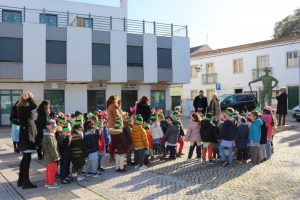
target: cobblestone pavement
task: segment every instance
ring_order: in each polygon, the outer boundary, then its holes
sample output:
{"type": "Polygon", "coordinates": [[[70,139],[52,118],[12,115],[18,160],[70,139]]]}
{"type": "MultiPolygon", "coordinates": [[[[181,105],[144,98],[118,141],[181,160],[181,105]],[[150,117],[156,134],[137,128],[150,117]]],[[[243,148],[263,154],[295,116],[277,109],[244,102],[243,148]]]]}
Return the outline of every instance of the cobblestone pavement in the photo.
{"type": "Polygon", "coordinates": [[[300,130],[293,130],[279,133],[274,137],[275,153],[271,159],[259,165],[255,166],[248,164],[234,165],[234,167],[222,167],[218,162],[212,165],[199,163],[196,159],[189,163],[186,162],[186,156],[175,161],[165,162],[156,161],[147,169],[141,171],[130,168],[127,173],[118,173],[114,171],[114,166],[105,159],[104,165],[107,169],[105,173],[98,178],[90,178],[86,181],[69,185],[63,185],[61,189],[49,190],[43,187],[43,178],[45,169],[42,162],[34,160],[31,166],[31,172],[32,180],[40,186],[36,189],[24,190],[16,187],[17,174],[19,161],[20,157],[12,152],[9,139],[0,139],[0,199],[80,199],[146,199],[248,199],[300,199],[300,130]]]}

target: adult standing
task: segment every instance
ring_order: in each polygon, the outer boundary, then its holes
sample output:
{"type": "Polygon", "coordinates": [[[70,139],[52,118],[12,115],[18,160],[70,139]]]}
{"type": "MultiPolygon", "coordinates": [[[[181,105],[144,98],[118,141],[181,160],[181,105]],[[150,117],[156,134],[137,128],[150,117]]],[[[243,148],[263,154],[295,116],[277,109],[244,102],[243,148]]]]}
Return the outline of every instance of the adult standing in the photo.
{"type": "Polygon", "coordinates": [[[37,118],[36,122],[37,132],[36,142],[37,146],[38,159],[41,160],[43,159],[42,145],[41,144],[43,136],[43,131],[45,128],[47,124],[47,123],[50,119],[49,114],[50,116],[50,102],[46,100],[45,100],[41,102],[37,109],[37,118]]]}
{"type": "Polygon", "coordinates": [[[221,111],[220,106],[220,102],[216,93],[215,92],[212,96],[212,100],[211,100],[209,105],[209,109],[212,115],[213,116],[217,119],[219,119],[220,111],[221,113],[220,109],[221,111]]]}
{"type": "Polygon", "coordinates": [[[15,153],[19,153],[19,133],[20,129],[19,122],[17,114],[17,105],[19,101],[17,101],[13,106],[11,110],[10,118],[11,124],[12,122],[11,136],[13,141],[14,151],[15,153]]]}
{"type": "Polygon", "coordinates": [[[204,114],[206,114],[208,104],[207,99],[208,98],[204,96],[204,92],[205,91],[201,90],[199,91],[199,95],[195,97],[194,102],[193,100],[193,104],[195,111],[196,112],[204,114]]]}
{"type": "Polygon", "coordinates": [[[275,112],[279,115],[278,122],[278,126],[284,126],[286,121],[287,109],[287,98],[288,98],[286,93],[286,89],[285,87],[281,87],[280,91],[281,92],[276,94],[276,98],[278,102],[277,105],[277,112],[275,112]]]}
{"type": "Polygon", "coordinates": [[[37,106],[33,99],[33,95],[30,93],[23,93],[17,105],[17,113],[20,125],[19,148],[23,155],[22,159],[20,163],[19,176],[17,183],[18,186],[22,186],[23,189],[33,188],[38,187],[31,183],[29,179],[29,170],[31,159],[31,155],[35,150],[35,138],[37,134],[36,126],[33,117],[33,110],[37,108],[37,106]]]}
{"type": "Polygon", "coordinates": [[[144,122],[148,122],[148,121],[150,118],[151,113],[151,109],[149,103],[150,102],[149,97],[145,96],[143,96],[139,101],[137,105],[136,114],[141,114],[143,118],[144,122]]]}
{"type": "Polygon", "coordinates": [[[122,113],[119,107],[119,97],[117,95],[113,95],[111,96],[110,96],[106,103],[106,107],[108,116],[108,120],[107,125],[108,123],[108,128],[114,128],[115,122],[116,122],[116,118],[120,118],[122,117],[122,113]]]}

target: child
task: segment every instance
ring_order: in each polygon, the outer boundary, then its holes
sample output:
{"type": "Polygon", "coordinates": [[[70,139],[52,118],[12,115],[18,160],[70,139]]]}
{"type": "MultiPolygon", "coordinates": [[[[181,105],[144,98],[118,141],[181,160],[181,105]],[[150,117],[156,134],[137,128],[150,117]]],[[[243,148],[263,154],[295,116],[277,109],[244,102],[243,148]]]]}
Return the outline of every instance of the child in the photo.
{"type": "Polygon", "coordinates": [[[131,138],[132,136],[132,143],[134,151],[134,158],[135,164],[139,164],[134,168],[145,169],[146,167],[144,164],[145,153],[145,149],[147,149],[149,148],[149,144],[146,133],[142,126],[143,122],[143,119],[141,115],[139,114],[136,115],[135,123],[133,124],[131,138]]]}
{"type": "Polygon", "coordinates": [[[211,123],[212,117],[213,116],[209,113],[207,113],[205,119],[201,121],[200,127],[201,139],[203,143],[202,154],[202,162],[205,163],[206,161],[206,153],[208,158],[209,164],[213,164],[212,157],[213,151],[213,147],[214,143],[217,143],[217,137],[218,136],[214,135],[213,128],[213,124],[211,123]]]}
{"type": "Polygon", "coordinates": [[[154,161],[153,146],[153,139],[152,135],[150,131],[150,125],[148,123],[144,122],[143,126],[145,130],[147,135],[147,139],[149,143],[149,148],[146,150],[145,155],[144,164],[148,165],[150,163],[150,159],[149,159],[151,156],[151,161],[154,161]]]}
{"type": "MultiPolygon", "coordinates": [[[[162,129],[163,134],[164,136],[166,132],[169,125],[168,122],[168,120],[164,118],[164,117],[163,113],[159,113],[158,116],[158,121],[160,124],[161,129],[162,129]]],[[[164,155],[166,150],[165,149],[165,142],[163,138],[161,138],[160,146],[161,148],[161,154],[163,154],[164,155]]],[[[162,156],[161,158],[162,160],[164,156],[162,156]]]]}
{"type": "Polygon", "coordinates": [[[86,166],[86,170],[87,176],[91,176],[95,178],[99,177],[99,175],[97,171],[98,165],[98,143],[99,135],[96,134],[96,128],[94,124],[93,125],[91,121],[87,121],[86,126],[86,131],[84,135],[84,141],[88,149],[88,158],[86,166]]]}
{"type": "Polygon", "coordinates": [[[53,189],[61,187],[56,183],[55,182],[55,178],[57,170],[57,163],[60,159],[59,156],[57,144],[57,141],[55,137],[55,133],[57,128],[56,123],[55,121],[51,120],[47,122],[47,128],[48,129],[44,130],[42,142],[42,148],[44,153],[44,157],[46,164],[46,171],[45,180],[46,184],[44,185],[49,189],[53,189]]]}
{"type": "Polygon", "coordinates": [[[152,135],[153,141],[153,150],[155,155],[161,154],[161,139],[163,136],[164,135],[159,122],[156,114],[152,114],[150,117],[150,119],[152,122],[150,126],[150,131],[152,135]]]}
{"type": "Polygon", "coordinates": [[[132,166],[135,164],[132,161],[131,156],[132,158],[132,141],[131,137],[132,127],[132,121],[130,116],[126,115],[124,119],[124,125],[123,132],[125,135],[127,142],[128,147],[127,152],[126,158],[127,164],[127,166],[132,166]]]}
{"type": "Polygon", "coordinates": [[[180,125],[178,124],[177,117],[174,115],[173,115],[169,118],[168,123],[169,125],[167,130],[166,133],[163,138],[166,143],[167,147],[166,148],[166,152],[170,151],[170,155],[169,159],[171,160],[175,160],[176,158],[176,150],[177,142],[180,132],[180,125]]]}
{"type": "Polygon", "coordinates": [[[258,113],[254,111],[252,111],[249,116],[250,121],[251,119],[251,124],[249,132],[248,142],[249,152],[251,159],[251,163],[254,164],[258,164],[260,163],[259,148],[261,136],[261,127],[263,124],[263,123],[261,119],[258,119],[258,113]]]}
{"type": "MultiPolygon", "coordinates": [[[[261,113],[259,113],[259,119],[261,119],[263,123],[261,127],[261,133],[260,146],[259,151],[260,149],[259,155],[260,153],[260,161],[262,161],[262,162],[267,160],[266,148],[267,140],[268,129],[266,121],[263,120],[262,117],[261,113]]],[[[265,117],[269,119],[267,120],[271,120],[271,114],[269,117],[265,117]]],[[[267,122],[271,123],[270,121],[267,122]]]]}
{"type": "Polygon", "coordinates": [[[262,119],[266,122],[267,126],[267,140],[266,149],[267,159],[270,159],[272,152],[272,146],[271,146],[273,135],[274,123],[272,113],[272,108],[268,106],[263,110],[263,114],[262,119]]]}
{"type": "Polygon", "coordinates": [[[222,126],[221,131],[220,138],[221,142],[219,147],[221,159],[224,163],[223,165],[224,167],[227,166],[231,167],[233,163],[233,148],[235,145],[235,137],[237,130],[237,128],[232,117],[234,114],[234,109],[230,107],[225,110],[225,120],[222,126]],[[225,148],[228,149],[228,161],[226,161],[225,154],[225,148]]]}
{"type": "MultiPolygon", "coordinates": [[[[117,172],[127,172],[127,170],[124,166],[124,163],[127,152],[128,147],[127,140],[124,133],[122,132],[119,134],[115,134],[111,136],[112,144],[113,147],[115,151],[116,169],[117,172]]],[[[122,118],[117,118],[115,123],[114,128],[117,129],[121,130],[123,129],[123,125],[122,118]]]]}
{"type": "Polygon", "coordinates": [[[101,174],[101,172],[105,172],[105,169],[102,167],[101,162],[104,155],[105,157],[106,152],[105,143],[105,137],[103,131],[102,124],[101,122],[97,122],[95,125],[97,129],[96,134],[99,135],[98,144],[98,165],[97,169],[101,174]]]}
{"type": "Polygon", "coordinates": [[[187,129],[187,133],[185,138],[186,142],[190,142],[190,146],[188,156],[187,162],[191,162],[191,159],[195,148],[196,146],[196,152],[198,161],[199,160],[201,160],[201,145],[200,126],[200,118],[199,114],[195,113],[194,112],[191,116],[191,121],[187,129]]]}
{"type": "Polygon", "coordinates": [[[71,154],[71,150],[70,146],[71,138],[70,136],[71,132],[71,127],[69,124],[63,126],[61,135],[59,135],[57,141],[58,141],[59,151],[61,156],[60,163],[60,173],[61,183],[64,184],[70,184],[71,181],[69,177],[70,171],[71,154]]]}
{"type": "Polygon", "coordinates": [[[72,137],[70,145],[71,151],[71,161],[74,168],[74,171],[77,177],[77,181],[81,181],[85,179],[85,177],[81,176],[82,170],[85,164],[85,158],[87,155],[87,148],[83,140],[83,131],[82,133],[83,128],[82,121],[80,120],[76,120],[74,123],[74,125],[71,133],[72,137]]]}
{"type": "Polygon", "coordinates": [[[220,129],[220,124],[218,119],[214,118],[213,117],[211,124],[212,122],[213,128],[212,127],[213,134],[216,138],[215,143],[213,145],[213,159],[218,160],[216,159],[220,159],[219,149],[219,145],[220,129]]]}
{"type": "Polygon", "coordinates": [[[107,120],[104,119],[103,122],[103,133],[105,144],[105,148],[106,156],[109,156],[109,147],[108,149],[110,142],[110,138],[108,133],[107,120]]]}
{"type": "Polygon", "coordinates": [[[238,124],[237,131],[236,145],[237,149],[237,159],[240,163],[242,161],[244,162],[248,159],[247,146],[249,132],[249,128],[247,124],[246,123],[246,119],[243,117],[240,118],[240,123],[238,124]]]}
{"type": "Polygon", "coordinates": [[[180,157],[185,154],[182,153],[184,146],[184,138],[185,134],[183,130],[182,122],[180,121],[181,117],[181,114],[178,112],[174,112],[173,115],[176,116],[177,122],[178,126],[179,124],[180,130],[177,143],[179,144],[178,152],[177,153],[177,157],[180,157]]]}

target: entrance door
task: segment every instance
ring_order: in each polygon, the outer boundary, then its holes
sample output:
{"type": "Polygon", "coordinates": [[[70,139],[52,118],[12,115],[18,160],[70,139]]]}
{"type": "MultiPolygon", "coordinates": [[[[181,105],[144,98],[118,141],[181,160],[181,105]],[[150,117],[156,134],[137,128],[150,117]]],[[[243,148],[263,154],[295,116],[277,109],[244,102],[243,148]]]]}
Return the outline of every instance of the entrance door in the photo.
{"type": "Polygon", "coordinates": [[[289,86],[288,89],[288,108],[289,110],[292,109],[298,105],[299,105],[299,87],[297,86],[289,86]]]}
{"type": "Polygon", "coordinates": [[[0,90],[0,106],[1,104],[0,111],[0,125],[10,125],[10,120],[9,120],[11,109],[12,107],[19,98],[22,93],[22,90],[0,90]]]}
{"type": "Polygon", "coordinates": [[[171,108],[174,112],[174,110],[176,106],[180,106],[181,104],[181,96],[172,96],[171,99],[171,108]]]}
{"type": "Polygon", "coordinates": [[[127,112],[130,113],[130,107],[135,106],[135,104],[138,99],[138,95],[137,90],[122,90],[121,93],[121,104],[122,110],[127,112]]]}
{"type": "Polygon", "coordinates": [[[105,110],[106,99],[105,94],[105,90],[89,90],[88,93],[88,112],[94,112],[96,110],[105,110]]]}
{"type": "Polygon", "coordinates": [[[150,101],[150,103],[151,107],[152,107],[156,109],[162,109],[165,113],[166,111],[166,102],[165,91],[163,90],[151,90],[150,101]]]}

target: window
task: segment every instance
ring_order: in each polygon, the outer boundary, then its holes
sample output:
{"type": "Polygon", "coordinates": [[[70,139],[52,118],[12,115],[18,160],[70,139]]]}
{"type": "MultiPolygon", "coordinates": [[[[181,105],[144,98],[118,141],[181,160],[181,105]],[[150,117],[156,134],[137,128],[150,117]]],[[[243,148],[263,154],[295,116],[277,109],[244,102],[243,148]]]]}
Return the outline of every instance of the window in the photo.
{"type": "Polygon", "coordinates": [[[1,38],[0,36],[0,62],[22,62],[23,60],[23,43],[22,39],[16,38],[1,38]]]}
{"type": "Polygon", "coordinates": [[[14,23],[21,23],[22,21],[22,13],[21,11],[7,10],[2,10],[2,20],[3,22],[14,23]]]}
{"type": "Polygon", "coordinates": [[[1,114],[8,113],[12,112],[11,111],[12,106],[16,103],[17,100],[19,100],[21,93],[22,95],[22,90],[0,90],[0,105],[1,103],[0,112],[1,114]]]}
{"type": "Polygon", "coordinates": [[[296,51],[294,52],[288,52],[287,55],[287,67],[297,67],[298,65],[298,55],[296,51]]]}
{"type": "Polygon", "coordinates": [[[137,46],[127,46],[127,66],[132,66],[143,67],[143,47],[137,46]]]}
{"type": "Polygon", "coordinates": [[[207,98],[209,102],[210,102],[211,98],[212,100],[212,96],[215,92],[215,90],[213,89],[209,89],[211,90],[207,90],[207,98]]]}
{"type": "Polygon", "coordinates": [[[191,99],[193,99],[198,95],[198,91],[196,90],[191,90],[191,99]]]}
{"type": "Polygon", "coordinates": [[[91,28],[93,27],[93,20],[94,19],[90,18],[76,17],[76,24],[78,27],[82,27],[91,28]]]}
{"type": "Polygon", "coordinates": [[[269,67],[269,57],[267,56],[258,56],[257,59],[257,67],[258,69],[262,69],[268,67],[269,67]]]}
{"type": "Polygon", "coordinates": [[[198,78],[198,72],[195,65],[191,66],[191,78],[198,78]]]}
{"type": "Polygon", "coordinates": [[[88,111],[90,112],[94,112],[96,110],[105,110],[106,99],[105,96],[105,91],[103,90],[91,90],[89,91],[88,92],[88,111]]]}
{"type": "Polygon", "coordinates": [[[209,74],[214,73],[214,67],[213,63],[209,63],[207,64],[206,65],[206,73],[209,74]]]}
{"type": "Polygon", "coordinates": [[[163,90],[151,90],[150,99],[151,108],[152,107],[157,108],[155,109],[160,109],[158,108],[165,110],[165,91],[163,90]]]}
{"type": "Polygon", "coordinates": [[[66,42],[64,41],[53,41],[47,40],[46,43],[46,63],[57,64],[66,64],[66,42]]]}
{"type": "Polygon", "coordinates": [[[110,66],[110,45],[108,44],[103,44],[93,43],[92,46],[92,64],[95,65],[99,65],[110,66]]]}
{"type": "Polygon", "coordinates": [[[47,25],[47,26],[56,27],[57,27],[57,15],[47,14],[40,14],[40,23],[43,23],[47,25]]]}
{"type": "Polygon", "coordinates": [[[242,73],[243,71],[243,59],[236,59],[233,61],[234,67],[234,73],[242,73]]]}
{"type": "Polygon", "coordinates": [[[44,93],[44,98],[45,100],[49,100],[50,102],[51,107],[51,111],[56,112],[65,112],[65,103],[64,90],[45,90],[44,93]]]}
{"type": "Polygon", "coordinates": [[[163,48],[158,48],[157,50],[157,54],[158,68],[172,68],[172,53],[171,49],[163,48]]]}

